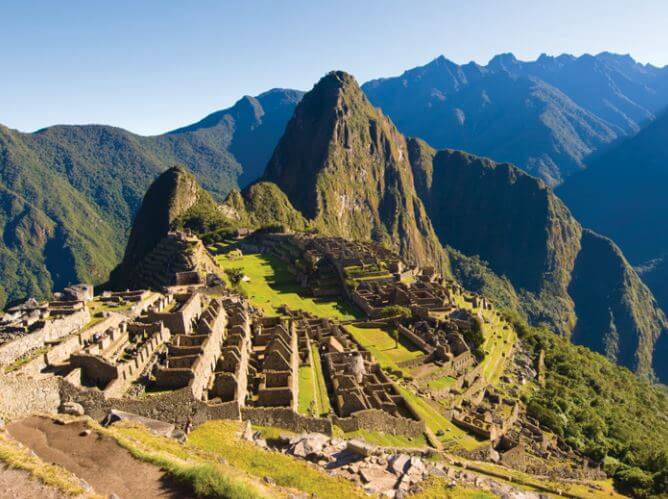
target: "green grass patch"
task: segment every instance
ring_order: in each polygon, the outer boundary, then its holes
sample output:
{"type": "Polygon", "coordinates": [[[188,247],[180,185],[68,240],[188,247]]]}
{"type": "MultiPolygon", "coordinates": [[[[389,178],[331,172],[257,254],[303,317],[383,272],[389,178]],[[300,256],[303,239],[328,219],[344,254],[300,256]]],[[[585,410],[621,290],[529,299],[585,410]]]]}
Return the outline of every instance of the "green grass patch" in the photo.
{"type": "Polygon", "coordinates": [[[305,415],[312,415],[319,412],[319,407],[317,407],[315,392],[315,382],[313,374],[313,369],[310,365],[299,367],[299,381],[298,412],[305,415]]]}
{"type": "Polygon", "coordinates": [[[88,423],[96,430],[114,438],[118,444],[125,448],[137,459],[160,467],[170,476],[178,482],[190,485],[197,496],[208,498],[252,499],[270,496],[258,488],[245,474],[219,463],[214,459],[186,446],[182,446],[173,440],[152,435],[144,427],[127,423],[104,429],[95,423],[88,423]]]}
{"type": "Polygon", "coordinates": [[[192,432],[189,436],[188,443],[200,449],[217,454],[225,458],[229,464],[259,478],[269,477],[275,481],[277,485],[297,489],[308,494],[312,494],[323,499],[329,498],[338,499],[342,497],[351,498],[360,498],[365,496],[361,490],[357,488],[350,482],[342,478],[333,477],[310,466],[306,463],[289,456],[261,449],[249,442],[239,440],[235,435],[241,430],[238,422],[218,420],[205,423],[192,432]]]}
{"type": "Polygon", "coordinates": [[[454,377],[447,375],[431,381],[428,384],[429,387],[435,390],[440,390],[450,385],[456,381],[454,377]]]}
{"type": "Polygon", "coordinates": [[[442,436],[437,437],[440,441],[449,446],[453,446],[462,448],[466,450],[472,450],[480,446],[481,443],[456,426],[427,401],[403,387],[398,386],[401,393],[404,398],[435,435],[442,432],[442,436]]]}
{"type": "Polygon", "coordinates": [[[406,372],[398,367],[397,363],[417,358],[423,355],[423,352],[411,344],[404,342],[400,339],[398,344],[389,332],[383,329],[377,328],[362,328],[351,325],[347,326],[347,328],[357,341],[370,351],[382,367],[403,372],[406,372]]]}
{"type": "Polygon", "coordinates": [[[299,287],[293,276],[286,268],[284,263],[272,255],[260,254],[246,254],[239,258],[229,259],[222,255],[216,257],[216,261],[224,268],[231,267],[240,268],[250,281],[240,283],[240,287],[245,293],[252,304],[260,308],[267,314],[276,314],[279,307],[286,305],[292,309],[300,309],[318,316],[342,320],[350,320],[361,317],[360,312],[355,309],[342,299],[338,300],[330,298],[314,298],[305,296],[303,289],[299,287]]]}
{"type": "Polygon", "coordinates": [[[357,430],[357,431],[345,433],[341,436],[346,439],[361,439],[371,444],[386,447],[409,448],[419,448],[428,447],[429,445],[426,439],[423,435],[415,438],[409,438],[404,436],[364,430],[357,430]]]}
{"type": "Polygon", "coordinates": [[[498,497],[488,492],[477,490],[461,487],[450,487],[447,481],[443,478],[431,478],[422,484],[422,490],[416,494],[411,496],[412,499],[492,499],[498,497]]]}
{"type": "Polygon", "coordinates": [[[311,348],[313,367],[313,371],[315,375],[315,391],[317,403],[320,415],[327,415],[330,411],[330,403],[320,357],[317,345],[313,344],[311,348]]]}

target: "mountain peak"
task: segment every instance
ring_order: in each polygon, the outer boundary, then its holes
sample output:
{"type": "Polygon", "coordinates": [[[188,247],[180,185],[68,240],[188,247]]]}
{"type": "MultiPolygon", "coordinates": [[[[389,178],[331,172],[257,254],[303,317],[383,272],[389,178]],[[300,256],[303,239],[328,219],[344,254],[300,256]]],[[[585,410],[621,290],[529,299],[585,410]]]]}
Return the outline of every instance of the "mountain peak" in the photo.
{"type": "Polygon", "coordinates": [[[519,64],[521,62],[513,55],[515,54],[508,52],[510,53],[505,53],[499,54],[493,57],[488,63],[488,67],[494,69],[506,69],[519,64]]]}

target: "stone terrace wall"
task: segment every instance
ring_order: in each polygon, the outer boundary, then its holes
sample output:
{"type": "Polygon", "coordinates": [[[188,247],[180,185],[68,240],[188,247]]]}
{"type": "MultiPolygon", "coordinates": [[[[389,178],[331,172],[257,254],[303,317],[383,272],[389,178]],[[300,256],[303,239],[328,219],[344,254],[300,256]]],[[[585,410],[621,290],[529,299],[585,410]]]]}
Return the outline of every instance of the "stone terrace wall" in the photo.
{"type": "Polygon", "coordinates": [[[395,417],[384,411],[376,409],[367,409],[369,410],[358,411],[351,416],[346,418],[332,417],[332,422],[346,432],[352,432],[362,429],[370,431],[383,432],[389,434],[399,434],[413,438],[422,435],[426,429],[424,422],[400,417],[395,417]]]}
{"type": "Polygon", "coordinates": [[[11,418],[17,418],[31,413],[38,412],[50,413],[55,412],[60,404],[60,380],[54,377],[47,379],[37,380],[24,376],[7,376],[0,373],[0,415],[11,418]]]}
{"type": "Polygon", "coordinates": [[[86,308],[67,316],[53,320],[48,320],[42,329],[26,335],[6,343],[0,346],[0,365],[10,364],[31,350],[42,347],[45,341],[57,339],[71,333],[84,326],[90,319],[90,313],[86,308]]]}
{"type": "Polygon", "coordinates": [[[251,421],[251,423],[262,426],[270,426],[282,428],[295,432],[317,432],[332,435],[333,428],[332,423],[329,419],[307,417],[298,414],[288,408],[245,407],[241,409],[242,419],[251,421]]]}

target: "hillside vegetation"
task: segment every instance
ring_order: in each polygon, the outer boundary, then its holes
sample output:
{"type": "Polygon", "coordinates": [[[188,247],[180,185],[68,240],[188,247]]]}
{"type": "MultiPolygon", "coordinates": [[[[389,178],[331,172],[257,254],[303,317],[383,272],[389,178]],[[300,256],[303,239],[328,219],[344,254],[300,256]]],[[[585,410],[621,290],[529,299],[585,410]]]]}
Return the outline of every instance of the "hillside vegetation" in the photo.
{"type": "Polygon", "coordinates": [[[105,282],[111,269],[120,261],[133,218],[149,185],[158,174],[177,163],[186,166],[215,198],[222,199],[234,188],[245,185],[260,175],[301,94],[296,91],[276,89],[256,97],[245,97],[231,108],[212,114],[196,124],[164,135],[143,137],[118,128],[95,125],[50,127],[31,134],[22,133],[0,126],[0,224],[4,244],[0,245],[0,305],[30,296],[44,297],[72,282],[87,281],[97,283],[105,282]]]}
{"type": "Polygon", "coordinates": [[[625,368],[614,365],[605,358],[581,346],[576,346],[545,329],[528,327],[524,321],[510,317],[523,343],[537,357],[541,351],[545,351],[545,386],[527,397],[528,412],[577,450],[597,461],[603,461],[606,472],[610,473],[625,491],[641,496],[668,493],[668,397],[664,391],[637,377],[625,368]]]}

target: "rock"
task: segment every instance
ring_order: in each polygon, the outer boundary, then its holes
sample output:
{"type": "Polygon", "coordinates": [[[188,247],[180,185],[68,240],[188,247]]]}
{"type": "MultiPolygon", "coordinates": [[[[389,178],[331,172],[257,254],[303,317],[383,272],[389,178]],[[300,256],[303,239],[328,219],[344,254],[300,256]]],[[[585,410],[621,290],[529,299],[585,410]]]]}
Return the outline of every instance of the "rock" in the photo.
{"type": "Polygon", "coordinates": [[[263,479],[264,482],[270,485],[275,485],[276,483],[274,479],[268,476],[265,476],[263,479]]]}
{"type": "Polygon", "coordinates": [[[92,433],[90,429],[86,429],[86,430],[81,431],[79,435],[83,437],[85,436],[89,436],[92,433]]]}
{"type": "Polygon", "coordinates": [[[411,459],[410,455],[404,454],[396,454],[398,455],[391,456],[388,461],[389,463],[388,467],[390,471],[396,475],[402,475],[408,468],[409,463],[411,459]]]}
{"type": "Polygon", "coordinates": [[[108,496],[108,499],[121,499],[117,494],[113,493],[108,496]]]}
{"type": "Polygon", "coordinates": [[[366,457],[370,456],[373,452],[375,450],[373,446],[361,440],[354,439],[347,442],[346,449],[351,452],[355,453],[361,456],[366,457]]]}
{"type": "Polygon", "coordinates": [[[110,409],[103,422],[104,427],[120,421],[128,421],[138,423],[144,426],[152,433],[159,436],[171,436],[175,431],[175,425],[163,421],[142,416],[132,413],[115,409],[110,409]]]}
{"type": "Polygon", "coordinates": [[[2,431],[6,428],[5,427],[4,419],[0,417],[0,431],[2,431]]]}
{"type": "Polygon", "coordinates": [[[366,484],[364,488],[367,492],[381,494],[387,491],[393,490],[397,480],[394,475],[379,467],[369,467],[361,470],[360,475],[362,479],[366,484]]]}
{"type": "Polygon", "coordinates": [[[498,452],[492,448],[490,448],[489,453],[489,460],[494,463],[499,463],[500,459],[500,455],[499,452],[498,452]]]}
{"type": "Polygon", "coordinates": [[[71,415],[76,416],[82,416],[86,413],[82,405],[75,402],[67,401],[69,402],[63,402],[59,408],[59,412],[63,414],[71,415]]]}

